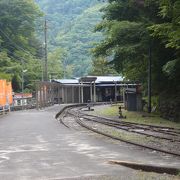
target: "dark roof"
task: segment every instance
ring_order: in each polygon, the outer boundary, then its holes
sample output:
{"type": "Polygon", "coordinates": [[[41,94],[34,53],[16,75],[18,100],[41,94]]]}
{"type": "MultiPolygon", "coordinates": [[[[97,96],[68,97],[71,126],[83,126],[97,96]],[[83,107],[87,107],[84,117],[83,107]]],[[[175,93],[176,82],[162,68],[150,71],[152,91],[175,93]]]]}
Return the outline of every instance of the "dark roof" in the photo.
{"type": "Polygon", "coordinates": [[[97,77],[91,76],[87,76],[85,77],[81,77],[79,80],[79,82],[92,82],[96,81],[97,77]]]}

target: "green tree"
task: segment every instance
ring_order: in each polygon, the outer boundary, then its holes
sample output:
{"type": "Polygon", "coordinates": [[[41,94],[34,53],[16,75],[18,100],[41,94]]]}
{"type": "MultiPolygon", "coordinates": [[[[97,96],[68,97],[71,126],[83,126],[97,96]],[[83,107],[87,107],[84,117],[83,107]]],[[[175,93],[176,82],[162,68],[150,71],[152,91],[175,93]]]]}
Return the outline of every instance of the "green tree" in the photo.
{"type": "Polygon", "coordinates": [[[152,36],[161,40],[161,41],[167,49],[171,49],[175,52],[173,57],[169,57],[169,61],[163,66],[163,70],[168,76],[171,80],[171,81],[180,78],[180,51],[180,2],[178,1],[164,0],[160,0],[159,3],[159,7],[160,11],[159,12],[159,16],[161,17],[162,21],[159,23],[154,24],[148,28],[150,31],[152,36]]]}
{"type": "Polygon", "coordinates": [[[117,73],[114,69],[112,66],[111,68],[111,66],[105,58],[101,57],[98,58],[93,60],[92,67],[92,71],[91,69],[90,75],[99,76],[115,75],[117,75],[117,73]]]}
{"type": "Polygon", "coordinates": [[[10,58],[8,56],[7,52],[3,51],[1,52],[0,53],[0,68],[1,66],[0,71],[2,76],[2,74],[6,75],[7,78],[8,76],[8,80],[11,80],[12,73],[18,70],[20,67],[17,63],[13,62],[14,61],[10,58]]]}
{"type": "MultiPolygon", "coordinates": [[[[102,56],[109,57],[114,65],[117,71],[123,74],[124,77],[131,80],[138,80],[142,82],[146,91],[147,77],[147,71],[148,53],[150,46],[152,50],[152,76],[153,94],[159,97],[163,96],[161,103],[167,98],[162,94],[168,94],[168,99],[172,101],[178,98],[173,95],[180,91],[180,87],[176,79],[180,79],[179,46],[180,41],[179,37],[180,31],[179,17],[180,9],[180,4],[178,0],[160,0],[156,1],[152,0],[146,0],[142,1],[136,0],[109,0],[108,6],[103,9],[104,13],[104,19],[96,28],[97,31],[102,31],[106,38],[99,44],[96,47],[93,51],[95,56],[102,56]]],[[[177,109],[172,112],[171,103],[166,103],[162,112],[163,115],[166,110],[167,114],[173,114],[173,119],[178,119],[180,115],[177,115],[180,110],[177,109]]],[[[178,100],[174,103],[173,107],[178,107],[178,100]]],[[[160,111],[162,107],[160,102],[160,111]]]]}
{"type": "Polygon", "coordinates": [[[66,56],[65,52],[62,48],[58,48],[54,50],[55,51],[49,53],[48,56],[48,73],[51,77],[52,78],[59,79],[57,78],[62,78],[63,76],[63,60],[65,57],[63,56],[66,56]]]}
{"type": "MultiPolygon", "coordinates": [[[[39,64],[38,63],[40,56],[38,49],[39,49],[40,45],[36,38],[35,30],[36,26],[36,19],[42,15],[38,7],[33,0],[1,0],[0,3],[0,49],[1,73],[5,74],[13,81],[13,85],[17,84],[16,83],[20,84],[21,79],[20,79],[23,69],[28,69],[28,76],[25,80],[25,86],[29,86],[29,83],[39,78],[37,70],[38,69],[34,67],[39,64]],[[35,76],[32,74],[36,74],[35,76]]],[[[15,91],[20,91],[19,85],[13,86],[15,91]]]]}
{"type": "Polygon", "coordinates": [[[149,39],[148,32],[146,28],[148,23],[144,23],[140,20],[142,19],[141,15],[134,10],[135,5],[131,4],[127,1],[117,2],[113,1],[111,4],[104,9],[105,13],[105,18],[96,28],[97,31],[103,31],[106,38],[92,50],[95,56],[100,56],[109,57],[111,60],[111,62],[119,73],[121,73],[125,78],[133,80],[138,80],[142,82],[146,82],[147,56],[148,49],[149,45],[149,39]],[[128,9],[125,15],[118,12],[116,17],[114,13],[118,11],[120,12],[124,12],[128,9]],[[137,67],[141,67],[141,73],[139,73],[139,69],[137,72],[137,67]],[[132,22],[132,15],[137,20],[132,22]],[[113,12],[113,7],[115,9],[113,12]],[[142,75],[143,72],[143,77],[142,75]]]}

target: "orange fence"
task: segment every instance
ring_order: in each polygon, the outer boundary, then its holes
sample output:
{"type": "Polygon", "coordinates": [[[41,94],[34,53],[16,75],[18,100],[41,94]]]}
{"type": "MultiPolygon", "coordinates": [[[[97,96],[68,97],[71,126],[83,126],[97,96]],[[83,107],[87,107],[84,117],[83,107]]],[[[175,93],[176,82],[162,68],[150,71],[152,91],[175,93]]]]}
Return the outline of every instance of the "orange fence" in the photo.
{"type": "Polygon", "coordinates": [[[7,82],[6,80],[0,80],[0,106],[3,107],[7,105],[12,105],[13,101],[12,91],[12,87],[11,82],[7,82]]]}

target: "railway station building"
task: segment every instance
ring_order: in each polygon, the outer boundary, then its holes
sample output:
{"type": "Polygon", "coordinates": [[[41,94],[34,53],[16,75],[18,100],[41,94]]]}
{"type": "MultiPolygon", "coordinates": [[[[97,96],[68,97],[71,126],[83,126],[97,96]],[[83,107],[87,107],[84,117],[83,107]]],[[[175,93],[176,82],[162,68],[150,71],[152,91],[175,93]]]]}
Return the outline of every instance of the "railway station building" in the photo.
{"type": "Polygon", "coordinates": [[[37,91],[38,101],[40,101],[40,104],[45,104],[50,102],[60,104],[76,103],[101,102],[124,102],[128,109],[136,110],[139,109],[141,105],[135,105],[140,104],[141,98],[141,94],[139,90],[140,84],[123,80],[122,76],[85,76],[85,77],[70,79],[55,79],[50,82],[42,82],[39,87],[37,91]]]}
{"type": "MultiPolygon", "coordinates": [[[[126,106],[130,106],[128,107],[133,110],[134,104],[140,104],[139,100],[141,95],[139,94],[141,94],[139,90],[140,84],[132,82],[127,81],[123,81],[123,78],[120,76],[86,76],[84,77],[72,79],[59,79],[53,80],[53,83],[55,83],[60,86],[56,93],[57,94],[55,99],[57,103],[77,103],[98,102],[125,102],[126,106]]],[[[141,107],[137,108],[138,109],[141,107]]]]}

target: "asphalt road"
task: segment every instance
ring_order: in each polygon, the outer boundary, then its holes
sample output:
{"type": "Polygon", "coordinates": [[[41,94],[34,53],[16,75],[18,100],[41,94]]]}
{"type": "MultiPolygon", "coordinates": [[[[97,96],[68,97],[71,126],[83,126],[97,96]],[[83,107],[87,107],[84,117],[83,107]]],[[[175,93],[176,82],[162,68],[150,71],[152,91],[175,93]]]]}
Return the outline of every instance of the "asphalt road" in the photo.
{"type": "Polygon", "coordinates": [[[168,156],[147,150],[145,150],[123,143],[116,142],[87,131],[88,130],[80,131],[66,128],[55,119],[55,114],[60,110],[61,106],[56,106],[40,111],[32,110],[17,112],[13,112],[7,115],[0,117],[0,180],[6,179],[8,180],[45,179],[64,179],[68,178],[77,179],[97,179],[109,177],[114,177],[114,179],[121,177],[123,179],[135,179],[133,176],[137,175],[137,172],[125,167],[114,165],[108,163],[109,160],[121,160],[141,162],[145,163],[163,165],[167,165],[175,167],[180,167],[180,162],[178,157],[168,156]]]}

